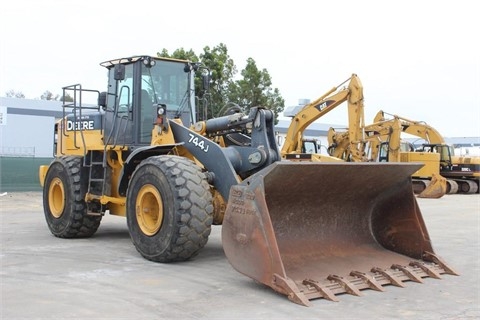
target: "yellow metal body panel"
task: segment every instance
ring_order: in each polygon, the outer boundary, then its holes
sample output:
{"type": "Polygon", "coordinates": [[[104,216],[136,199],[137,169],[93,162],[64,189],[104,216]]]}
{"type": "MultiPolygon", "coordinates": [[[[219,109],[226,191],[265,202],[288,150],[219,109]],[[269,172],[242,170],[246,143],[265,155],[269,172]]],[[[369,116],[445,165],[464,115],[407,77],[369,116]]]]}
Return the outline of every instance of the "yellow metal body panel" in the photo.
{"type": "Polygon", "coordinates": [[[400,152],[400,161],[402,162],[417,163],[421,163],[425,165],[411,176],[418,177],[431,178],[433,174],[439,175],[439,168],[440,154],[436,153],[420,152],[400,152]]]}
{"type": "Polygon", "coordinates": [[[90,150],[103,150],[105,147],[103,143],[103,132],[100,130],[85,130],[65,131],[63,125],[64,121],[60,120],[58,128],[58,135],[62,135],[58,140],[56,152],[57,155],[79,155],[83,156],[90,150]]]}
{"type": "Polygon", "coordinates": [[[49,166],[45,165],[41,165],[39,169],[39,178],[40,184],[43,188],[44,186],[45,179],[49,166]]]}

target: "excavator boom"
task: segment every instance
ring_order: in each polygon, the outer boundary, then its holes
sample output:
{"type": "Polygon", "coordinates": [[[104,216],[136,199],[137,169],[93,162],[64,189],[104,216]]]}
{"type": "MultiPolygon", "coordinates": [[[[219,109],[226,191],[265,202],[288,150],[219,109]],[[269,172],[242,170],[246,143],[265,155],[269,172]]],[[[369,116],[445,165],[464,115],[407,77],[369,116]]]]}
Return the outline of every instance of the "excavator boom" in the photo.
{"type": "MultiPolygon", "coordinates": [[[[361,129],[364,120],[363,99],[363,87],[359,78],[356,74],[352,74],[352,76],[337,86],[328,91],[323,95],[314,101],[304,106],[293,118],[287,132],[281,152],[283,158],[290,154],[300,154],[302,151],[303,134],[308,126],[328,113],[344,102],[348,100],[348,117],[352,127],[349,133],[349,140],[353,144],[357,144],[361,143],[363,136],[361,129]],[[341,87],[349,81],[348,88],[341,87]],[[355,126],[352,124],[359,124],[359,126],[355,126]]],[[[360,158],[362,152],[354,155],[360,158]]]]}

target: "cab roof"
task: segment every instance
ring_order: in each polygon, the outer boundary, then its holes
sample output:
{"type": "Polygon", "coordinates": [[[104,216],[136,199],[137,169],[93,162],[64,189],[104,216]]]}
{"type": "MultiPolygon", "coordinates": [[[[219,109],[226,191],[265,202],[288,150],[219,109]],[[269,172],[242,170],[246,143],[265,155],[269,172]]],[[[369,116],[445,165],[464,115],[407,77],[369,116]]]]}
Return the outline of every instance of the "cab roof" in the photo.
{"type": "Polygon", "coordinates": [[[157,60],[167,61],[171,61],[187,63],[191,61],[181,59],[169,58],[144,55],[140,55],[138,56],[134,56],[110,60],[100,63],[101,66],[108,68],[118,64],[127,64],[135,62],[139,60],[142,60],[146,58],[157,60]]]}

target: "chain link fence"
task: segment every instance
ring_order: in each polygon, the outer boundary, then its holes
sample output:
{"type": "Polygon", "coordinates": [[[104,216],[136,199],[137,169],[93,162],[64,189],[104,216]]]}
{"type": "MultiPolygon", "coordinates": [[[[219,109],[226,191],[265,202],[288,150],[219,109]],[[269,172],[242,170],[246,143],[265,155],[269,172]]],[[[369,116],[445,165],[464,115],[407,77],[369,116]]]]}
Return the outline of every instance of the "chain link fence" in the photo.
{"type": "Polygon", "coordinates": [[[0,146],[0,157],[35,157],[35,147],[22,147],[0,146]]]}

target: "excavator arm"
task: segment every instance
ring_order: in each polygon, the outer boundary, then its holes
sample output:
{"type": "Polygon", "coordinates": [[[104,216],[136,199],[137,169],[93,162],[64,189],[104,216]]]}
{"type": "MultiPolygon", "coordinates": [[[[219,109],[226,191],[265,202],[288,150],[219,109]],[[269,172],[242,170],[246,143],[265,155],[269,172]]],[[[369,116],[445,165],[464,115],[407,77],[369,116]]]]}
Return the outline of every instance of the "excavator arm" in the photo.
{"type": "MultiPolygon", "coordinates": [[[[386,119],[382,110],[376,116],[373,124],[364,126],[365,140],[369,150],[369,156],[367,161],[392,162],[420,162],[426,165],[412,175],[420,179],[413,179],[414,188],[420,197],[431,198],[439,198],[447,192],[446,179],[440,176],[439,170],[440,158],[439,154],[429,153],[406,152],[401,148],[402,144],[401,133],[404,132],[421,137],[427,138],[431,137],[437,141],[443,140],[436,130],[422,123],[395,116],[391,119],[386,119]],[[431,165],[432,162],[439,165],[431,165]]],[[[345,131],[337,133],[331,127],[328,138],[330,146],[329,149],[330,155],[341,157],[346,160],[355,161],[355,157],[351,157],[350,151],[347,147],[349,143],[349,138],[345,131]]]]}
{"type": "Polygon", "coordinates": [[[442,135],[434,128],[426,123],[422,121],[416,121],[412,120],[396,115],[389,115],[393,118],[387,120],[385,116],[386,112],[380,110],[375,117],[375,121],[379,120],[381,121],[396,121],[400,122],[402,132],[418,137],[426,141],[428,145],[432,146],[436,146],[436,152],[440,153],[440,162],[441,166],[446,167],[451,167],[453,161],[451,148],[447,145],[442,135]]]}
{"type": "MultiPolygon", "coordinates": [[[[308,104],[294,116],[288,130],[281,152],[283,158],[286,154],[297,153],[301,153],[303,137],[304,132],[308,126],[344,102],[348,100],[348,115],[350,127],[349,134],[349,140],[351,144],[362,144],[363,138],[363,134],[361,129],[364,121],[363,98],[363,87],[360,80],[356,74],[352,74],[350,78],[330,90],[314,101],[308,104]],[[349,81],[348,87],[340,88],[349,81]]],[[[355,148],[360,151],[354,155],[360,157],[363,149],[362,148],[355,148]]]]}
{"type": "Polygon", "coordinates": [[[400,148],[400,136],[402,129],[400,121],[396,119],[392,120],[382,120],[369,125],[363,126],[365,147],[365,150],[369,149],[371,151],[363,158],[357,157],[353,157],[351,153],[349,130],[340,132],[336,132],[334,128],[330,128],[328,133],[329,153],[331,156],[340,158],[349,161],[368,161],[366,162],[376,161],[382,141],[389,141],[388,159],[384,161],[398,161],[400,148]]]}
{"type": "MultiPolygon", "coordinates": [[[[440,144],[444,145],[445,141],[443,137],[437,130],[426,123],[421,121],[416,121],[412,120],[396,115],[392,115],[393,118],[390,120],[397,120],[401,122],[403,132],[422,138],[432,144],[440,144]]],[[[374,122],[387,121],[384,111],[380,110],[377,114],[375,118],[374,122]]]]}
{"type": "Polygon", "coordinates": [[[369,159],[374,162],[376,158],[377,159],[382,141],[388,141],[388,159],[384,159],[392,162],[399,161],[400,157],[401,140],[400,138],[402,130],[401,127],[401,123],[397,120],[386,120],[388,121],[377,122],[371,125],[365,126],[365,130],[366,140],[368,141],[370,150],[371,150],[369,159]]]}
{"type": "MultiPolygon", "coordinates": [[[[397,115],[392,115],[392,118],[387,119],[384,111],[380,110],[375,117],[373,124],[368,125],[364,125],[365,139],[370,146],[371,152],[369,160],[374,162],[377,157],[379,146],[381,142],[389,141],[388,159],[384,160],[393,161],[399,161],[400,157],[400,135],[402,132],[422,138],[430,144],[445,145],[445,141],[440,133],[434,128],[423,122],[411,120],[397,115]]],[[[337,132],[332,128],[330,128],[328,138],[330,149],[330,155],[338,157],[345,157],[344,152],[350,157],[350,150],[347,150],[351,138],[349,134],[350,129],[344,132],[337,132]]],[[[361,123],[356,122],[356,127],[361,126],[361,123]]]]}
{"type": "MultiPolygon", "coordinates": [[[[438,153],[440,158],[440,174],[447,179],[448,189],[448,193],[455,193],[458,191],[462,193],[478,193],[479,187],[479,181],[480,173],[478,169],[480,162],[480,157],[471,157],[467,159],[461,157],[455,156],[454,151],[452,146],[447,144],[442,135],[434,128],[424,122],[416,121],[395,115],[389,115],[401,122],[403,132],[423,139],[427,142],[424,146],[424,151],[434,153],[438,153]]],[[[374,120],[385,120],[385,111],[379,111],[374,120]]],[[[440,176],[438,180],[443,180],[440,176]]]]}

